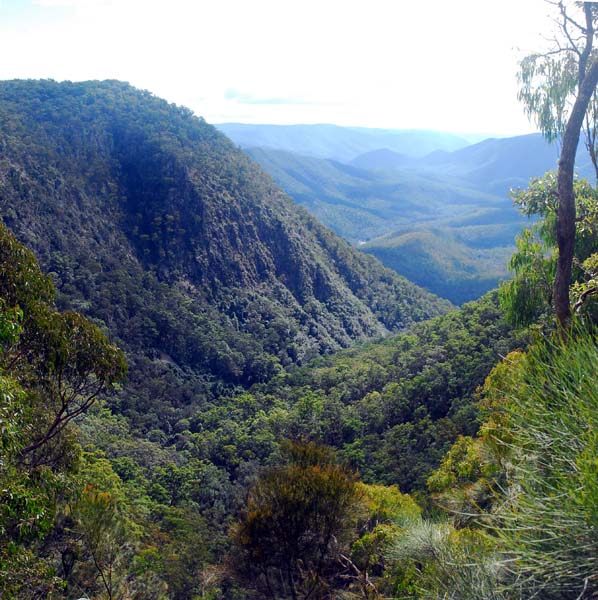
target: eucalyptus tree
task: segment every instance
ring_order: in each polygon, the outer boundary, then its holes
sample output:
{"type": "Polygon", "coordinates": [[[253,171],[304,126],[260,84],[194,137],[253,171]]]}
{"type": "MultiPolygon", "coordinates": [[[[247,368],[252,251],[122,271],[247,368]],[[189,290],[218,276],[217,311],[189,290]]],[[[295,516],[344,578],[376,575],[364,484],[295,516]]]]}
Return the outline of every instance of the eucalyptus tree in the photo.
{"type": "Polygon", "coordinates": [[[571,317],[569,294],[575,241],[576,217],[574,186],[574,169],[576,153],[582,129],[585,133],[586,143],[598,180],[598,169],[596,139],[598,108],[596,89],[598,82],[598,53],[595,48],[598,22],[598,2],[566,4],[562,0],[553,4],[558,12],[557,22],[558,28],[550,51],[528,55],[521,63],[519,76],[521,85],[519,96],[528,112],[548,140],[560,138],[562,142],[558,171],[558,201],[556,231],[558,255],[554,285],[554,305],[558,324],[564,329],[569,325],[571,317]]]}

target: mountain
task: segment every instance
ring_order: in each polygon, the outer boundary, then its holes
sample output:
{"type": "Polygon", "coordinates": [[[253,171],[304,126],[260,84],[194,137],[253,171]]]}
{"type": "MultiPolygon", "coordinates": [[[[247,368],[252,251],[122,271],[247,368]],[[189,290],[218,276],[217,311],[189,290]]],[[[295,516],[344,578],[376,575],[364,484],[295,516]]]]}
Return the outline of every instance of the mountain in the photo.
{"type": "MultiPolygon", "coordinates": [[[[530,179],[556,167],[559,149],[557,144],[549,144],[539,133],[508,138],[492,138],[452,151],[438,149],[422,157],[385,147],[367,151],[347,162],[309,156],[309,142],[301,153],[252,147],[245,149],[289,195],[337,233],[379,259],[388,267],[429,290],[458,304],[471,300],[491,289],[508,276],[506,264],[514,248],[514,239],[526,222],[517,212],[508,197],[510,189],[526,187],[530,179]]],[[[580,175],[593,178],[593,171],[582,145],[578,153],[577,164],[580,175]]],[[[247,143],[260,141],[260,131],[249,127],[245,131],[247,143]]],[[[298,145],[300,140],[290,137],[288,145],[298,145]]],[[[277,140],[281,147],[285,140],[277,140]]]]}
{"type": "Polygon", "coordinates": [[[517,220],[510,223],[504,222],[493,225],[474,225],[461,227],[441,226],[424,226],[396,232],[377,238],[361,246],[362,250],[375,256],[387,266],[458,305],[481,296],[489,290],[496,288],[498,283],[508,277],[506,266],[513,252],[512,241],[521,229],[521,222],[517,220]]]}
{"type": "MultiPolygon", "coordinates": [[[[417,158],[415,157],[393,151],[387,148],[382,148],[367,152],[356,157],[350,161],[350,165],[360,168],[378,171],[393,170],[411,166],[419,164],[417,158]]],[[[442,154],[444,152],[436,151],[442,154]]]]}
{"type": "Polygon", "coordinates": [[[216,126],[236,144],[243,148],[258,147],[287,151],[320,158],[328,158],[344,162],[348,162],[363,153],[382,148],[412,156],[424,156],[436,150],[452,151],[466,146],[470,143],[464,138],[453,134],[434,131],[380,129],[338,126],[325,124],[313,125],[258,125],[234,123],[221,123],[216,126]]]}
{"type": "MultiPolygon", "coordinates": [[[[367,152],[353,159],[350,164],[357,167],[384,171],[389,170],[408,169],[421,174],[429,173],[436,177],[446,177],[459,180],[464,184],[474,186],[490,193],[504,195],[512,188],[526,187],[531,177],[543,175],[547,171],[556,169],[560,150],[557,143],[549,144],[541,134],[531,134],[506,138],[491,138],[451,152],[437,150],[423,157],[411,157],[386,149],[367,152]]],[[[581,176],[594,177],[585,149],[581,143],[577,159],[577,169],[581,176]]]]}
{"type": "Polygon", "coordinates": [[[409,171],[381,172],[359,168],[332,160],[304,156],[284,151],[261,148],[248,148],[247,152],[295,201],[303,205],[320,220],[346,239],[355,243],[378,237],[394,231],[401,227],[411,228],[423,223],[443,223],[456,218],[473,222],[482,221],[485,214],[492,215],[489,219],[496,221],[496,211],[506,211],[511,218],[516,214],[509,202],[498,196],[489,194],[472,187],[467,187],[453,181],[409,171]]]}
{"type": "Polygon", "coordinates": [[[467,181],[429,171],[411,169],[379,170],[365,169],[331,160],[302,156],[285,151],[251,148],[246,151],[261,165],[286,192],[337,233],[379,259],[387,266],[427,289],[458,304],[478,297],[507,277],[506,264],[513,250],[515,236],[525,223],[506,196],[490,193],[467,181]]]}
{"type": "Polygon", "coordinates": [[[194,395],[210,394],[215,385],[244,385],[267,378],[284,366],[352,344],[353,340],[380,336],[446,310],[449,305],[394,274],[375,259],[357,251],[295,205],[253,162],[214,128],[187,111],[119,82],[58,83],[50,81],[9,81],[0,83],[0,211],[6,224],[35,252],[56,283],[60,308],[74,307],[105,329],[126,351],[133,366],[127,402],[136,406],[138,425],[143,421],[144,386],[155,377],[191,382],[166,391],[166,404],[192,403],[194,395]]]}

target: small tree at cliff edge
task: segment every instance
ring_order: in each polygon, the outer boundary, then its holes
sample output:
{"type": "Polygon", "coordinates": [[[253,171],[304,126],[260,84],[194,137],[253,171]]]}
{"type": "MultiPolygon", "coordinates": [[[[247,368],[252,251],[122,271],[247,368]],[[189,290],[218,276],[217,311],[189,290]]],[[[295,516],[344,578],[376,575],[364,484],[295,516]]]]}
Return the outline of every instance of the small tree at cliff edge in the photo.
{"type": "Polygon", "coordinates": [[[575,238],[576,211],[573,186],[575,158],[581,131],[584,127],[587,146],[597,174],[596,145],[596,89],[598,82],[598,55],[594,47],[598,17],[598,3],[576,3],[574,7],[566,7],[560,0],[556,5],[559,11],[559,38],[555,39],[553,49],[547,53],[530,55],[521,61],[520,78],[521,86],[519,97],[525,105],[528,115],[533,116],[545,137],[550,140],[562,136],[562,147],[559,161],[558,178],[557,242],[559,251],[554,286],[554,302],[557,322],[562,329],[568,328],[571,318],[569,294],[575,238]]]}

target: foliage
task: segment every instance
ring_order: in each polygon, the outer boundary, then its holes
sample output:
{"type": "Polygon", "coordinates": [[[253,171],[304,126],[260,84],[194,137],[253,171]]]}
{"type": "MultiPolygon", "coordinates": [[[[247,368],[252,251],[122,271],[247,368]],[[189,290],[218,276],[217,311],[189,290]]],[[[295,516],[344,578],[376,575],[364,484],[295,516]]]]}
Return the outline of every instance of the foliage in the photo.
{"type": "Polygon", "coordinates": [[[196,596],[231,599],[248,593],[230,578],[222,564],[231,542],[225,535],[252,489],[244,523],[254,540],[244,550],[247,581],[262,591],[269,568],[283,574],[284,593],[331,590],[366,598],[396,589],[386,551],[419,516],[415,503],[397,489],[424,491],[427,478],[459,434],[474,435],[478,426],[475,392],[497,359],[526,340],[512,334],[493,295],[426,323],[414,322],[445,311],[448,305],[417,289],[354,250],[295,207],[229,142],[192,114],[119,83],[6,82],[0,85],[3,154],[0,160],[0,208],[5,220],[35,251],[52,276],[42,275],[32,254],[0,228],[0,330],[2,381],[7,397],[1,475],[16,504],[7,503],[6,533],[0,536],[4,596],[83,595],[182,600],[196,596]],[[339,347],[408,327],[407,331],[330,356],[339,347]],[[305,440],[289,452],[287,466],[280,466],[279,442],[286,438],[305,440]],[[124,356],[103,337],[108,331],[127,352],[130,373],[123,383],[124,356]],[[306,439],[334,447],[346,468],[306,439]],[[279,527],[262,504],[280,500],[279,527]],[[304,526],[284,529],[284,505],[304,526]],[[267,541],[294,532],[281,546],[267,541]],[[55,288],[60,313],[53,305],[53,280],[55,288]],[[368,484],[357,485],[357,469],[368,484]]]}
{"type": "MultiPolygon", "coordinates": [[[[557,180],[555,172],[548,172],[541,178],[533,178],[527,190],[521,190],[513,194],[513,199],[524,215],[540,219],[523,231],[517,240],[517,251],[510,260],[509,267],[514,273],[513,279],[503,284],[500,290],[500,299],[510,321],[520,326],[543,320],[552,304],[553,286],[556,264],[556,210],[558,205],[557,180]]],[[[574,181],[577,216],[573,281],[574,299],[577,311],[584,310],[592,315],[592,302],[577,302],[583,295],[590,296],[593,291],[591,261],[584,264],[598,249],[598,198],[596,190],[584,179],[574,181]]]]}
{"type": "Polygon", "coordinates": [[[323,598],[329,585],[330,569],[344,546],[351,526],[352,514],[359,499],[354,474],[334,463],[334,455],[327,449],[311,443],[303,444],[293,443],[285,447],[289,462],[285,466],[272,468],[261,477],[250,492],[244,517],[234,532],[236,550],[235,555],[236,570],[263,596],[275,598],[306,598],[312,595],[323,598]]]}
{"type": "MultiPolygon", "coordinates": [[[[569,5],[559,2],[557,5],[559,14],[554,18],[559,26],[560,39],[553,50],[545,53],[533,53],[527,56],[521,61],[518,76],[520,87],[518,96],[524,105],[527,115],[534,119],[538,127],[549,141],[557,140],[564,133],[571,114],[590,55],[584,56],[589,34],[590,40],[589,53],[594,32],[589,29],[598,19],[598,10],[589,2],[589,22],[586,22],[583,5],[569,5]]],[[[595,139],[596,121],[591,118],[595,113],[597,99],[595,91],[590,106],[587,111],[584,132],[586,136],[586,144],[591,154],[595,139]]]]}
{"type": "Polygon", "coordinates": [[[252,390],[260,405],[273,396],[295,407],[307,393],[315,393],[320,400],[315,426],[310,426],[311,420],[304,417],[297,423],[295,415],[275,422],[278,429],[286,434],[307,436],[340,449],[343,457],[360,472],[365,481],[399,486],[405,492],[425,489],[427,477],[459,434],[472,435],[478,428],[475,389],[480,386],[500,355],[505,355],[517,345],[525,344],[525,335],[518,337],[512,334],[496,304],[496,295],[490,295],[475,303],[466,304],[461,310],[416,326],[408,333],[322,359],[252,390]]]}
{"type": "Polygon", "coordinates": [[[54,547],[66,540],[59,523],[76,486],[73,476],[79,461],[79,450],[69,426],[74,418],[83,414],[101,392],[123,375],[125,366],[123,354],[101,334],[98,328],[75,313],[60,313],[52,306],[53,288],[50,280],[41,273],[31,252],[25,248],[2,226],[0,230],[0,316],[2,349],[0,356],[0,392],[2,403],[0,415],[0,590],[5,598],[31,598],[49,595],[65,585],[51,556],[54,547]]]}
{"type": "Polygon", "coordinates": [[[359,525],[360,537],[351,545],[350,563],[355,573],[355,582],[352,587],[360,590],[364,599],[384,597],[396,592],[397,581],[396,564],[388,559],[388,553],[407,529],[419,522],[422,510],[411,497],[401,493],[396,486],[368,485],[360,483],[359,485],[364,509],[359,525]]]}
{"type": "Polygon", "coordinates": [[[597,517],[595,441],[597,393],[592,374],[598,351],[595,333],[578,324],[567,337],[538,338],[526,353],[511,353],[486,380],[482,404],[486,419],[476,439],[460,438],[429,480],[430,488],[453,515],[452,523],[441,536],[439,530],[426,530],[427,545],[407,544],[409,537],[401,537],[390,551],[396,561],[422,560],[422,549],[429,548],[427,562],[415,578],[422,597],[509,599],[539,597],[550,599],[590,597],[594,594],[597,550],[593,524],[597,517]]]}
{"type": "Polygon", "coordinates": [[[558,201],[556,228],[558,253],[554,281],[554,306],[557,325],[564,331],[571,325],[570,289],[575,251],[576,225],[576,204],[574,184],[574,168],[581,130],[585,131],[587,148],[598,180],[598,162],[596,140],[597,124],[595,119],[597,115],[598,59],[594,46],[597,33],[598,9],[595,3],[577,3],[570,6],[560,0],[556,5],[560,13],[557,22],[560,30],[551,51],[526,57],[522,63],[520,77],[522,84],[520,95],[530,115],[534,116],[544,135],[550,139],[560,135],[562,141],[557,175],[558,201]]]}
{"type": "Polygon", "coordinates": [[[500,514],[496,531],[512,560],[512,570],[525,584],[528,595],[539,594],[544,598],[578,597],[595,593],[596,558],[598,551],[594,524],[598,516],[596,481],[596,406],[598,395],[592,374],[598,352],[594,335],[580,329],[574,332],[570,339],[539,342],[528,350],[523,377],[507,388],[509,421],[507,431],[513,440],[512,459],[515,464],[509,486],[518,491],[500,514]]]}

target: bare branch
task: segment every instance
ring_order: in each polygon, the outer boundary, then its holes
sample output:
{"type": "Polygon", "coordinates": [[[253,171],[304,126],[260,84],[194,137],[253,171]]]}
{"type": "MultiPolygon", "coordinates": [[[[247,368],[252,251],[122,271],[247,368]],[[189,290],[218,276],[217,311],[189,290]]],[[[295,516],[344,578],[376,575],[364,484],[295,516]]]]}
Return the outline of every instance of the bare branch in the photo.
{"type": "Polygon", "coordinates": [[[579,313],[583,305],[589,297],[593,295],[598,294],[598,287],[590,287],[583,292],[575,303],[573,307],[573,313],[579,313]]]}

